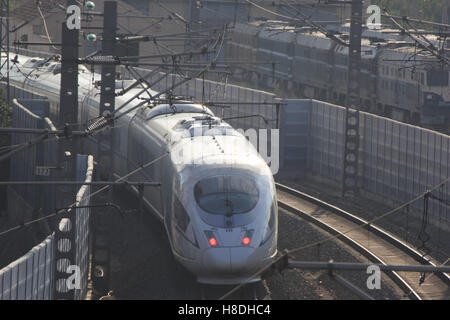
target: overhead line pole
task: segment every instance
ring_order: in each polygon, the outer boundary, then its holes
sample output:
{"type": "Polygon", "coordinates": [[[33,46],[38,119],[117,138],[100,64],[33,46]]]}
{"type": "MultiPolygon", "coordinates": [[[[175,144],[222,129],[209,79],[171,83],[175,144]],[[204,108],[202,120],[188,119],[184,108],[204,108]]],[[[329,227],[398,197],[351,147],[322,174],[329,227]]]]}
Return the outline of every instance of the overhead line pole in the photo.
{"type": "MultiPolygon", "coordinates": [[[[92,248],[92,256],[91,277],[94,289],[99,295],[106,295],[110,288],[111,269],[110,258],[110,231],[111,222],[107,207],[98,207],[90,225],[93,227],[92,248]]],[[[96,180],[108,181],[112,181],[113,154],[114,134],[113,130],[107,130],[98,135],[97,146],[98,164],[96,170],[96,180]]],[[[107,64],[102,64],[101,71],[101,82],[99,116],[109,118],[113,115],[115,107],[115,89],[116,69],[115,65],[107,64]]],[[[117,1],[104,1],[104,7],[103,26],[102,55],[109,56],[116,56],[116,50],[117,10],[117,1]]],[[[110,187],[107,191],[102,193],[95,199],[96,203],[100,203],[111,202],[112,196],[112,190],[110,187]]],[[[114,125],[114,119],[111,119],[109,124],[114,125]]]]}
{"type": "MultiPolygon", "coordinates": [[[[69,29],[65,20],[62,25],[61,70],[59,124],[74,123],[78,123],[78,69],[79,29],[75,28],[69,29]]],[[[73,210],[66,210],[56,217],[55,240],[57,244],[55,250],[55,282],[54,299],[66,299],[73,300],[75,297],[75,290],[67,288],[67,279],[68,275],[64,269],[65,264],[71,265],[75,264],[76,255],[74,241],[75,241],[76,221],[73,210]],[[68,222],[71,228],[61,229],[60,226],[64,218],[68,222]],[[67,248],[59,244],[63,242],[66,243],[67,248]]],[[[78,146],[78,140],[76,139],[58,139],[58,166],[63,168],[63,170],[58,170],[58,177],[63,181],[75,181],[78,146]]],[[[75,188],[71,185],[64,185],[59,188],[58,207],[68,207],[73,201],[73,197],[75,188]]],[[[67,0],[67,6],[78,5],[75,0],[67,0]]],[[[66,20],[71,18],[68,14],[66,20]]]]}
{"type": "Polygon", "coordinates": [[[347,91],[344,139],[344,154],[342,192],[342,196],[357,196],[359,193],[358,179],[359,175],[358,171],[359,161],[359,136],[360,82],[361,58],[362,19],[362,12],[363,5],[362,0],[351,0],[351,16],[350,37],[349,50],[348,73],[348,84],[347,91]]]}

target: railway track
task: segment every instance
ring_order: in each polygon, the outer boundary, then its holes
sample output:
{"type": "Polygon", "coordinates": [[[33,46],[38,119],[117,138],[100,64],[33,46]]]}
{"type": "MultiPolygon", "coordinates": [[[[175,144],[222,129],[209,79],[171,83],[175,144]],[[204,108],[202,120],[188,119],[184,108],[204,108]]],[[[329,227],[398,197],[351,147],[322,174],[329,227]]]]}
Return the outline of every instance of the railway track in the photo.
{"type": "MultiPolygon", "coordinates": [[[[342,240],[374,263],[389,265],[417,265],[417,263],[429,265],[437,265],[434,261],[423,257],[422,254],[403,241],[381,229],[347,212],[304,193],[281,184],[276,183],[279,206],[284,209],[301,217],[342,240]]],[[[386,271],[386,273],[406,294],[410,299],[425,300],[450,300],[450,278],[448,274],[443,273],[427,274],[424,283],[419,284],[419,273],[386,271]]]]}

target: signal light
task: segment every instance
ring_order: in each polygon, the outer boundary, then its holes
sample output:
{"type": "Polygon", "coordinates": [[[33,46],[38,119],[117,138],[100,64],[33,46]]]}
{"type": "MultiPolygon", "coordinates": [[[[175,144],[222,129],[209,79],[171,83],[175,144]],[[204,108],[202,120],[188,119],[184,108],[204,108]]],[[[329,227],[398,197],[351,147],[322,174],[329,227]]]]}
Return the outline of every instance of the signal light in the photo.
{"type": "Polygon", "coordinates": [[[91,1],[87,1],[85,4],[86,8],[89,10],[91,10],[95,8],[95,3],[91,1]]]}
{"type": "Polygon", "coordinates": [[[242,239],[242,243],[245,245],[249,245],[251,240],[250,239],[249,237],[245,237],[242,239]]]}
{"type": "Polygon", "coordinates": [[[216,239],[212,237],[212,238],[209,239],[209,244],[214,247],[215,246],[217,245],[217,240],[216,239]]]}
{"type": "Polygon", "coordinates": [[[91,33],[89,33],[88,35],[87,33],[86,40],[87,40],[91,42],[93,42],[97,40],[97,38],[95,34],[91,33]]]}

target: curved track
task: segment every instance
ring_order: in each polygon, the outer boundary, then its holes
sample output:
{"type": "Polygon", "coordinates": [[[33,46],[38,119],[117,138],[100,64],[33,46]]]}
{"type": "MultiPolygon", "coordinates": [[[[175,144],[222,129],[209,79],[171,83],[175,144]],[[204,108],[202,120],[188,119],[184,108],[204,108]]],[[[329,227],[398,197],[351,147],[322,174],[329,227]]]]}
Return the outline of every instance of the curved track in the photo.
{"type": "MultiPolygon", "coordinates": [[[[277,191],[279,207],[296,214],[328,232],[338,237],[343,241],[375,263],[390,265],[416,265],[418,261],[422,264],[435,265],[432,261],[425,258],[417,251],[407,244],[392,235],[373,225],[347,212],[306,194],[281,184],[277,183],[277,191]]],[[[430,299],[437,300],[445,300],[450,299],[450,276],[444,273],[428,274],[423,284],[419,285],[420,276],[417,272],[387,272],[389,277],[399,285],[411,299],[426,300],[430,299]]]]}

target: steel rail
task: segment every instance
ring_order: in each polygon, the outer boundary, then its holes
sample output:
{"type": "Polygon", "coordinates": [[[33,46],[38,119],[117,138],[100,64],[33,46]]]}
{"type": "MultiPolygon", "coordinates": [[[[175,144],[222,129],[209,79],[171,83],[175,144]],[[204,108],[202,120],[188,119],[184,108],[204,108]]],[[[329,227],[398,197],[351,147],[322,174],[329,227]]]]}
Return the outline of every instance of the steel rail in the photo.
{"type": "MultiPolygon", "coordinates": [[[[280,207],[301,217],[319,227],[334,236],[338,236],[338,238],[350,246],[357,251],[365,256],[372,261],[380,264],[387,265],[383,260],[349,237],[343,234],[334,228],[324,223],[318,219],[311,216],[293,207],[282,201],[278,200],[278,203],[280,207]]],[[[388,276],[406,293],[414,300],[422,300],[420,296],[409,285],[402,277],[392,270],[391,272],[387,272],[388,276]]]]}
{"type": "MultiPolygon", "coordinates": [[[[364,228],[381,239],[389,243],[406,254],[413,259],[436,270],[436,265],[431,261],[425,258],[422,254],[394,236],[360,218],[310,195],[281,184],[276,182],[277,189],[297,198],[304,200],[313,204],[353,223],[364,228]]],[[[408,294],[414,299],[422,300],[421,296],[397,273],[389,269],[386,263],[379,257],[374,254],[374,253],[332,226],[311,215],[304,212],[299,209],[294,207],[283,201],[278,200],[280,207],[299,216],[316,225],[345,242],[353,248],[373,261],[386,266],[383,268],[391,279],[396,283],[408,294]]],[[[450,284],[450,279],[447,273],[441,272],[434,272],[448,287],[450,284]]]]}

